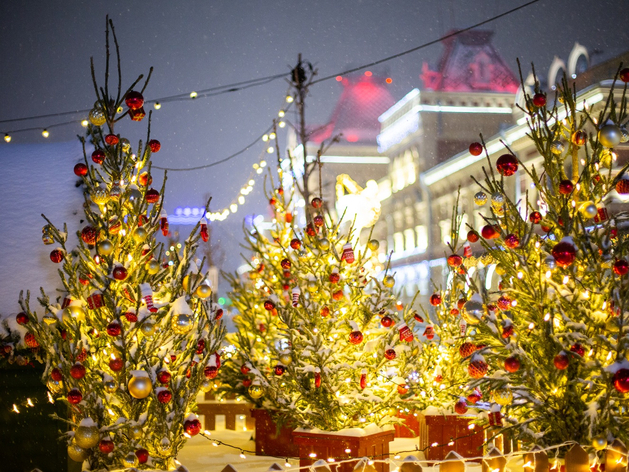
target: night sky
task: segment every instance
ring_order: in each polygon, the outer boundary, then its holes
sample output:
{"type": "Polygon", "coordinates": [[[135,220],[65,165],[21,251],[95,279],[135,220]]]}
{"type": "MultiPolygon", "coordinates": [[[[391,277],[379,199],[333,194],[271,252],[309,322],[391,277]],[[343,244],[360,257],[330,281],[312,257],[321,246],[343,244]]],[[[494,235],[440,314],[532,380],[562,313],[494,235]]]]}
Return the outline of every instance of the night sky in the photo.
{"type": "MultiPolygon", "coordinates": [[[[323,77],[403,51],[443,35],[453,27],[465,27],[527,2],[514,0],[376,1],[336,0],[314,1],[132,1],[8,1],[3,2],[0,18],[0,120],[89,108],[95,100],[89,72],[89,56],[95,57],[98,79],[103,78],[105,15],[113,19],[121,49],[124,85],[154,65],[154,75],[145,94],[147,100],[289,71],[299,53],[316,66],[323,77]]],[[[192,167],[216,161],[242,148],[265,130],[282,106],[288,85],[281,79],[272,83],[212,98],[164,104],[153,116],[153,136],[161,141],[162,149],[153,159],[155,165],[170,167],[192,167]]],[[[494,45],[514,71],[518,56],[525,65],[534,62],[539,70],[546,71],[555,54],[566,60],[575,41],[587,46],[595,63],[629,49],[628,2],[624,0],[544,0],[486,26],[495,31],[494,45]]],[[[251,167],[263,149],[262,143],[227,163],[203,171],[170,173],[165,203],[168,212],[179,206],[202,204],[204,194],[211,193],[217,206],[223,207],[231,203],[240,187],[248,180],[251,167]]],[[[440,44],[371,69],[392,77],[391,90],[396,100],[418,85],[422,62],[427,61],[433,68],[441,53],[440,44]]],[[[259,184],[243,209],[223,223],[217,223],[216,233],[228,257],[224,268],[232,270],[242,262],[234,241],[241,237],[243,215],[265,213],[267,204],[259,184]]],[[[324,124],[332,110],[341,87],[332,80],[313,86],[307,114],[311,124],[324,124]]],[[[67,121],[68,116],[41,120],[0,124],[0,132],[67,121]]],[[[83,130],[79,125],[51,129],[51,141],[70,141],[83,130]]],[[[14,133],[11,145],[27,142],[43,142],[41,131],[14,133]]],[[[145,122],[122,128],[135,143],[145,135],[145,122]]]]}

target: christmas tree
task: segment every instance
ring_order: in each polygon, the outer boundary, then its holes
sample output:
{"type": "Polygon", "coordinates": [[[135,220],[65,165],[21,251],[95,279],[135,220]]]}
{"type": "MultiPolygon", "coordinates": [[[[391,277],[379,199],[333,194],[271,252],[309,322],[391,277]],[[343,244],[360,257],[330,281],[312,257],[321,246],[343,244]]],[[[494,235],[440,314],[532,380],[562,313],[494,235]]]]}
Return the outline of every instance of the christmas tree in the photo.
{"type": "MultiPolygon", "coordinates": [[[[252,256],[252,269],[246,278],[231,277],[232,291],[230,296],[239,313],[235,318],[237,332],[233,340],[236,349],[233,365],[224,369],[225,389],[244,396],[258,407],[271,411],[279,423],[331,431],[352,427],[363,427],[371,423],[382,425],[396,421],[393,416],[398,408],[405,408],[415,393],[412,389],[412,361],[419,351],[419,341],[412,331],[416,323],[411,306],[402,307],[392,289],[396,281],[388,269],[380,278],[377,258],[378,242],[368,237],[366,245],[360,243],[359,230],[351,221],[332,221],[320,196],[315,196],[309,176],[321,166],[320,157],[326,148],[322,145],[314,162],[308,161],[304,151],[301,164],[291,163],[290,175],[284,176],[278,157],[279,185],[275,186],[269,200],[274,212],[273,226],[268,236],[255,227],[248,235],[247,248],[252,256]],[[300,206],[292,200],[302,200],[305,207],[303,214],[293,215],[300,206]],[[305,228],[296,223],[301,218],[306,220],[305,228]],[[295,168],[303,169],[300,177],[295,168]]],[[[298,133],[305,150],[307,135],[304,114],[307,86],[312,77],[300,62],[293,72],[293,96],[299,113],[298,133]]]]}
{"type": "MultiPolygon", "coordinates": [[[[526,165],[505,145],[505,152],[485,170],[485,179],[475,197],[476,205],[484,206],[491,199],[485,225],[480,231],[470,230],[466,239],[482,244],[484,265],[495,264],[495,271],[501,278],[497,291],[488,290],[466,268],[456,271],[456,277],[470,288],[460,313],[468,325],[468,337],[474,348],[467,353],[470,386],[491,393],[490,422],[524,443],[546,446],[574,441],[602,450],[614,437],[627,441],[629,396],[629,364],[627,360],[629,319],[628,240],[626,232],[626,218],[623,214],[609,215],[610,192],[629,193],[629,182],[625,176],[626,167],[616,169],[614,147],[627,141],[626,84],[629,80],[629,69],[622,69],[620,76],[625,85],[621,92],[614,85],[597,114],[578,102],[576,93],[565,80],[552,101],[536,86],[531,94],[525,93],[526,106],[523,110],[529,125],[529,136],[541,158],[541,165],[526,165]],[[530,192],[517,201],[509,195],[509,181],[516,172],[525,173],[532,183],[530,192]]],[[[453,253],[447,261],[455,268],[464,267],[461,257],[453,253]]],[[[472,143],[470,152],[479,156],[483,150],[482,143],[472,143]]]]}
{"type": "Polygon", "coordinates": [[[122,119],[138,122],[145,117],[143,93],[149,78],[139,90],[142,75],[125,91],[119,82],[115,96],[109,90],[109,41],[111,29],[120,70],[118,47],[112,24],[108,20],[106,76],[103,88],[94,83],[97,99],[89,115],[88,136],[94,147],[89,160],[84,138],[84,161],[73,168],[85,186],[85,226],[77,232],[78,246],[69,249],[67,228],[60,229],[48,220],[43,232],[44,243],[58,245],[50,254],[51,261],[60,265],[59,273],[64,293],[58,297],[42,293],[38,300],[44,311],[38,313],[30,304],[30,294],[19,299],[23,310],[17,321],[29,330],[24,339],[28,346],[37,349],[46,365],[43,380],[48,387],[50,400],[68,404],[70,431],[64,435],[70,459],[84,463],[84,470],[99,470],[126,467],[173,469],[176,457],[187,437],[200,433],[201,424],[192,412],[198,392],[209,388],[209,379],[215,377],[220,364],[218,349],[224,336],[219,313],[207,300],[211,293],[202,271],[202,265],[192,260],[204,224],[198,224],[180,249],[170,247],[170,262],[164,262],[164,246],[156,241],[158,231],[168,235],[168,221],[163,206],[164,185],[159,191],[151,187],[151,154],[160,151],[160,142],[150,137],[150,123],[145,145],[141,140],[135,150],[128,140],[115,132],[114,127],[122,119]]]}

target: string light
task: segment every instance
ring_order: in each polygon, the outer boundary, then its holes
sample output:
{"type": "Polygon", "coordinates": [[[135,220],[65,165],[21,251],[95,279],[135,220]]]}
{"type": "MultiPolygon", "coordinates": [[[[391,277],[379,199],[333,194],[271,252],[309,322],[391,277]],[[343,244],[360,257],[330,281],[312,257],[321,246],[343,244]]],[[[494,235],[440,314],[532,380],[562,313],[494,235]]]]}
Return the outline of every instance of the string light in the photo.
{"type": "Polygon", "coordinates": [[[87,119],[83,119],[81,122],[81,126],[85,128],[87,127],[89,123],[87,119]]]}
{"type": "Polygon", "coordinates": [[[42,131],[42,135],[44,138],[48,138],[50,133],[49,132],[47,129],[45,129],[42,131]]]}
{"type": "Polygon", "coordinates": [[[193,99],[197,98],[198,95],[197,92],[194,91],[190,93],[190,98],[193,99]]]}
{"type": "Polygon", "coordinates": [[[162,106],[160,102],[155,102],[154,104],[154,108],[157,110],[161,109],[161,105],[162,106]]]}
{"type": "Polygon", "coordinates": [[[12,138],[11,137],[8,133],[6,135],[5,133],[4,139],[6,143],[10,143],[12,138]]]}

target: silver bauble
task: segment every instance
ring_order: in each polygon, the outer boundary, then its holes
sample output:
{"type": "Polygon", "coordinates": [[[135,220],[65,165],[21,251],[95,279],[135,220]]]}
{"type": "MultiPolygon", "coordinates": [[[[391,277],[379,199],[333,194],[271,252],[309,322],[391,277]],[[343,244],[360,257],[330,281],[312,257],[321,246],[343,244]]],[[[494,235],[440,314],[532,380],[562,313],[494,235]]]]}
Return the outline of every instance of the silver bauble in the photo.
{"type": "Polygon", "coordinates": [[[105,380],[103,383],[103,387],[106,393],[114,393],[118,388],[118,384],[115,380],[111,379],[112,380],[105,380]]]}
{"type": "Polygon", "coordinates": [[[151,336],[155,333],[156,327],[156,325],[154,321],[150,319],[145,319],[142,323],[140,327],[140,330],[144,336],[151,336]]]}
{"type": "Polygon", "coordinates": [[[599,132],[598,136],[599,138],[599,142],[604,146],[609,148],[613,148],[621,142],[622,134],[620,127],[614,124],[610,124],[602,127],[599,132]]]}
{"type": "Polygon", "coordinates": [[[558,141],[554,141],[551,145],[551,152],[556,155],[558,155],[562,154],[565,148],[564,144],[562,142],[558,141]]]}
{"type": "Polygon", "coordinates": [[[555,259],[551,254],[544,259],[544,267],[548,270],[554,270],[556,267],[556,261],[555,259]]]}
{"type": "Polygon", "coordinates": [[[99,255],[103,256],[107,256],[111,254],[114,248],[112,243],[109,239],[105,239],[97,244],[97,251],[99,255]]]}
{"type": "Polygon", "coordinates": [[[602,450],[606,448],[608,444],[608,442],[605,436],[600,436],[592,439],[592,445],[594,449],[598,451],[602,450]]]}
{"type": "Polygon", "coordinates": [[[134,467],[138,465],[138,460],[136,455],[132,452],[129,452],[123,459],[123,464],[127,467],[134,467]]]}
{"type": "Polygon", "coordinates": [[[625,143],[629,141],[629,133],[625,127],[621,127],[621,136],[620,141],[621,143],[625,143]]]}
{"type": "Polygon", "coordinates": [[[122,146],[122,150],[127,153],[130,149],[130,141],[126,138],[121,138],[120,141],[120,145],[122,146]]]}
{"type": "Polygon", "coordinates": [[[491,202],[492,206],[496,207],[500,207],[504,204],[505,200],[505,195],[499,192],[497,192],[491,195],[491,202]]]}
{"type": "Polygon", "coordinates": [[[194,319],[191,314],[178,314],[172,316],[171,321],[171,326],[174,333],[178,335],[182,335],[186,334],[191,331],[193,327],[194,319]]]}
{"type": "Polygon", "coordinates": [[[329,250],[330,246],[330,242],[327,238],[323,238],[319,241],[319,245],[321,249],[325,251],[329,250]]]}
{"type": "Polygon", "coordinates": [[[139,190],[137,186],[133,185],[130,185],[128,189],[128,200],[133,203],[142,199],[142,194],[139,190]]]}
{"type": "Polygon", "coordinates": [[[474,300],[470,300],[465,303],[461,311],[461,317],[465,320],[468,325],[475,325],[479,323],[481,319],[485,312],[485,310],[482,302],[474,300]]]}
{"type": "Polygon", "coordinates": [[[485,205],[487,202],[488,197],[487,196],[484,192],[480,191],[474,195],[474,201],[476,205],[481,206],[485,205]]]}

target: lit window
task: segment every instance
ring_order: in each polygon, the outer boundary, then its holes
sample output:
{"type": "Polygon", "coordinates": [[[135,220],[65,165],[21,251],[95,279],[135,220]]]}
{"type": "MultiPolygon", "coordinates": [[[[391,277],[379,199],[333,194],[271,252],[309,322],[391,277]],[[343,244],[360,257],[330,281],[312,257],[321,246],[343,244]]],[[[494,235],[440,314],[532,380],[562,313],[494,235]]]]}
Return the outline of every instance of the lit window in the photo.
{"type": "Polygon", "coordinates": [[[404,250],[404,237],[403,233],[399,232],[398,233],[394,233],[393,237],[394,239],[394,252],[399,253],[403,252],[404,250]]]}
{"type": "Polygon", "coordinates": [[[420,225],[415,227],[416,237],[416,244],[418,251],[422,253],[426,251],[428,246],[428,238],[427,229],[425,225],[420,225]]]}

